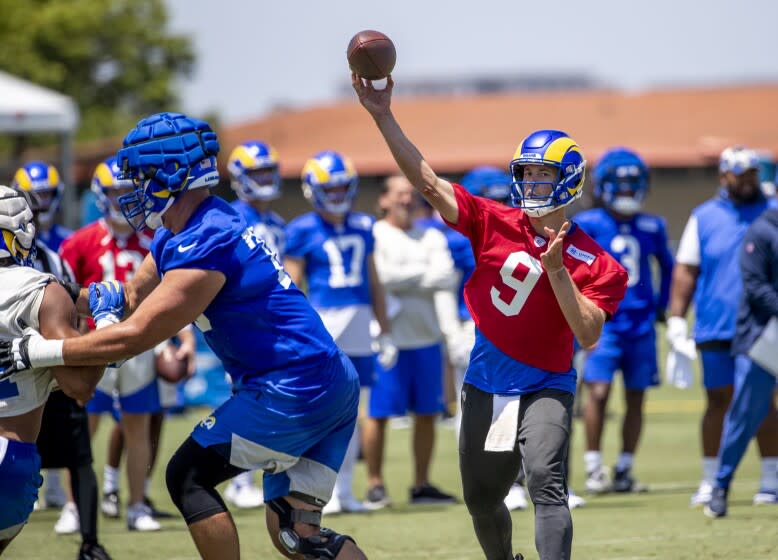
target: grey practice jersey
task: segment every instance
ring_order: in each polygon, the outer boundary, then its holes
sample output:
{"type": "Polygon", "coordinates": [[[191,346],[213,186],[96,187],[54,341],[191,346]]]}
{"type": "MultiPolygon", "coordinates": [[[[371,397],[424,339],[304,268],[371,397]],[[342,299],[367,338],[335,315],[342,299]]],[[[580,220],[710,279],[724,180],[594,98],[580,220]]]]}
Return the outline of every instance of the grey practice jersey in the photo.
{"type": "MultiPolygon", "coordinates": [[[[0,267],[0,338],[13,338],[21,336],[25,325],[39,331],[39,309],[43,299],[45,286],[54,279],[53,275],[40,272],[30,267],[14,266],[0,267]]],[[[21,415],[44,404],[55,383],[49,369],[34,369],[18,372],[0,382],[0,417],[9,417],[21,415]]]]}

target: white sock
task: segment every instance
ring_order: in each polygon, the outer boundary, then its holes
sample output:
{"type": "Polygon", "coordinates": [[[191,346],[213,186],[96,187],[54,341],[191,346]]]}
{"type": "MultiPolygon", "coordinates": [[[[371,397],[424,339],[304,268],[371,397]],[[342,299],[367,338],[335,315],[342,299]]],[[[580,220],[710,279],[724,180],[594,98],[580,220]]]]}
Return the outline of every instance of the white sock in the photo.
{"type": "Polygon", "coordinates": [[[144,482],[144,497],[148,497],[149,491],[150,486],[151,482],[150,478],[146,478],[144,482]]]}
{"type": "Polygon", "coordinates": [[[108,465],[104,465],[104,471],[103,492],[106,494],[113,492],[118,492],[119,488],[118,482],[119,474],[118,469],[112,467],[108,465]]]}
{"type": "Polygon", "coordinates": [[[761,476],[759,489],[775,492],[778,488],[778,457],[763,457],[761,460],[761,476]]]}
{"type": "Polygon", "coordinates": [[[241,473],[237,475],[232,479],[232,483],[238,488],[241,488],[245,486],[253,486],[253,470],[249,470],[241,473]]]}
{"type": "Polygon", "coordinates": [[[351,438],[342,464],[337,476],[335,486],[334,493],[339,499],[344,498],[351,497],[352,493],[353,473],[354,466],[358,457],[360,442],[358,425],[354,431],[351,438]]]}
{"type": "Polygon", "coordinates": [[[631,469],[633,464],[633,459],[634,457],[632,453],[627,453],[623,452],[619,454],[615,467],[616,470],[622,472],[631,469]]]}
{"type": "Polygon", "coordinates": [[[586,451],[584,454],[584,459],[585,467],[587,474],[593,472],[601,467],[602,463],[602,455],[600,451],[586,451]]]}
{"type": "Polygon", "coordinates": [[[715,481],[716,475],[718,468],[718,457],[703,457],[703,481],[708,482],[711,486],[715,485],[715,481]]]}

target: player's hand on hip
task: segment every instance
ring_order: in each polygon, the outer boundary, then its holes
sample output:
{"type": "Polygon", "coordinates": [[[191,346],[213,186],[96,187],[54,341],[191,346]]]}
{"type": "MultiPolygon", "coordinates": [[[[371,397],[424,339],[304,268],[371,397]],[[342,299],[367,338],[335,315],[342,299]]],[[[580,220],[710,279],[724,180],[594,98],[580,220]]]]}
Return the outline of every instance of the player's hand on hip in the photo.
{"type": "Polygon", "coordinates": [[[557,272],[564,268],[563,259],[564,252],[563,247],[563,241],[570,228],[570,222],[566,220],[558,232],[548,227],[543,227],[549,239],[548,246],[545,252],[541,253],[541,259],[543,267],[548,274],[557,272]]]}
{"type": "Polygon", "coordinates": [[[379,348],[378,357],[378,361],[382,368],[386,370],[393,368],[397,362],[399,350],[394,343],[390,334],[381,334],[378,339],[379,348]]]}
{"type": "Polygon", "coordinates": [[[124,285],[120,282],[114,280],[108,281],[97,282],[89,284],[89,304],[92,315],[98,328],[102,328],[111,324],[118,323],[123,318],[125,309],[125,302],[124,285]]]}
{"type": "Polygon", "coordinates": [[[352,72],[352,85],[358,96],[360,102],[370,114],[376,117],[382,114],[388,113],[390,109],[391,97],[394,83],[390,74],[387,78],[387,82],[385,88],[381,89],[377,89],[373,86],[373,82],[362,78],[357,74],[352,72]]]}

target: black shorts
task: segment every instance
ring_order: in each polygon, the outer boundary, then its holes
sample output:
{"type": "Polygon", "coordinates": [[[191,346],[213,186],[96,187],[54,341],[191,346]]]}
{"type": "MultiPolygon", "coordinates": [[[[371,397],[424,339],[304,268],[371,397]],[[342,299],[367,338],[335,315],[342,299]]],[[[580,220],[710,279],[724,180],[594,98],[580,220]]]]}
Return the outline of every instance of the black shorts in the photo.
{"type": "Polygon", "coordinates": [[[61,391],[54,391],[50,395],[44,409],[41,430],[36,443],[41,459],[41,468],[67,468],[85,466],[93,462],[88,425],[88,417],[85,409],[79,406],[74,399],[70,398],[61,391]]]}

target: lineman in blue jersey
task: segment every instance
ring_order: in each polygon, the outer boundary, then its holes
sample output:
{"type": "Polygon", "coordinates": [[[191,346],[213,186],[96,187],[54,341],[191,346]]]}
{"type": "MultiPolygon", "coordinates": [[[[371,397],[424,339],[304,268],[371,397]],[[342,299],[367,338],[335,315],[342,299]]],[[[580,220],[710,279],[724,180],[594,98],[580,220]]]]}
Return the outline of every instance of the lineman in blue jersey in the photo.
{"type": "Polygon", "coordinates": [[[654,321],[663,320],[668,301],[673,261],[668,245],[665,222],[661,217],[639,211],[649,187],[649,170],[644,161],[632,150],[620,147],[607,150],[594,168],[594,197],[602,206],[576,214],[575,220],[588,234],[618,260],[628,273],[628,289],[619,309],[610,321],[605,323],[599,344],[586,355],[583,380],[587,384],[588,401],[584,409],[587,449],[584,456],[587,475],[586,490],[592,493],[636,491],[638,485],[630,473],[642,429],[644,393],[646,389],[659,384],[654,321]],[[615,465],[612,480],[602,464],[601,442],[607,405],[615,370],[620,370],[624,378],[626,408],[622,429],[621,452],[615,465]],[[658,292],[652,280],[652,259],[659,265],[661,279],[658,292]]]}
{"type": "MultiPolygon", "coordinates": [[[[397,350],[391,340],[389,320],[386,315],[384,290],[378,280],[373,256],[374,244],[373,231],[374,217],[350,210],[357,191],[358,176],[351,161],[336,152],[324,150],[306,162],[302,172],[302,191],[315,210],[293,220],[287,228],[287,250],[283,265],[296,285],[307,283],[307,296],[340,349],[349,356],[359,375],[361,387],[368,388],[373,384],[375,370],[370,325],[374,316],[381,329],[379,358],[387,368],[397,356],[397,350]]],[[[359,431],[355,430],[337,480],[333,497],[324,509],[324,513],[357,513],[367,511],[363,503],[354,497],[352,489],[353,467],[359,451],[359,431]]]]}
{"type": "Polygon", "coordinates": [[[231,187],[239,198],[231,204],[237,212],[242,215],[248,224],[253,227],[255,234],[264,240],[266,246],[280,258],[284,256],[285,235],[284,230],[286,225],[284,219],[271,209],[272,202],[281,196],[281,185],[280,164],[277,151],[267,143],[255,140],[251,140],[238,145],[231,153],[227,163],[227,167],[231,180],[231,187]]]}
{"type": "Polygon", "coordinates": [[[35,222],[38,240],[43,242],[50,250],[57,252],[62,242],[71,235],[72,231],[56,223],[55,220],[64,189],[60,174],[55,166],[42,161],[30,161],[16,171],[11,185],[12,189],[28,192],[32,207],[35,212],[35,222]]]}
{"type": "Polygon", "coordinates": [[[156,229],[151,251],[131,281],[95,283],[81,293],[79,308],[105,327],[84,336],[84,344],[42,339],[37,333],[0,343],[0,371],[68,364],[101,364],[115,362],[152,348],[176,334],[186,324],[194,322],[233,379],[237,389],[228,401],[199,423],[167,464],[167,482],[171,497],[183,515],[202,559],[239,559],[237,529],[215,486],[252,467],[263,469],[268,531],[276,548],[288,558],[366,559],[351,538],[320,527],[321,507],[328,501],[356,420],[359,391],[357,374],[347,357],[340,352],[316,313],[260,238],[228,204],[208,191],[219,179],[216,163],[219,141],[207,123],[177,113],[160,113],[141,120],[125,138],[117,158],[126,176],[136,183],[136,191],[119,199],[124,215],[134,227],[156,229]]]}
{"type": "MultiPolygon", "coordinates": [[[[758,173],[758,156],[751,150],[736,146],[722,151],[719,167],[721,186],[717,195],[693,210],[684,230],[676,256],[676,264],[673,275],[667,333],[669,345],[667,373],[671,379],[689,378],[696,348],[700,351],[707,404],[702,420],[703,475],[698,491],[691,498],[691,506],[701,506],[710,501],[715,479],[723,422],[732,397],[736,361],[730,354],[732,340],[735,334],[737,310],[742,291],[741,276],[738,261],[740,245],[747,229],[775,200],[767,201],[759,188],[758,173]],[[689,338],[685,316],[693,297],[695,308],[693,340],[689,338]]],[[[778,421],[775,414],[770,414],[756,434],[762,459],[762,487],[775,489],[778,484],[776,470],[778,463],[778,421]]],[[[774,503],[774,495],[758,492],[754,497],[754,503],[774,503]]]]}

